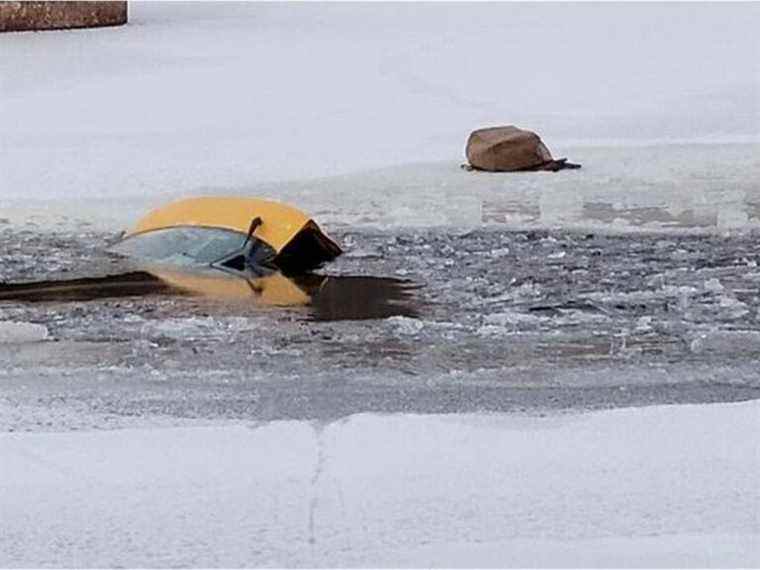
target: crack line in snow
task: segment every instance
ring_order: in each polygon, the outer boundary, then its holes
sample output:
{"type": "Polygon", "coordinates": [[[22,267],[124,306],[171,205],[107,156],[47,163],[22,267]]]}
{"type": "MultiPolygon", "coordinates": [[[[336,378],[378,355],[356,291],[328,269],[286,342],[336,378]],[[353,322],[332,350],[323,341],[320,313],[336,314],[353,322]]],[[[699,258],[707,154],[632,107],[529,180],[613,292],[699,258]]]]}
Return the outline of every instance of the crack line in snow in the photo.
{"type": "Polygon", "coordinates": [[[309,504],[309,519],[308,523],[309,535],[309,541],[312,557],[314,556],[314,546],[316,543],[316,533],[315,516],[316,510],[319,504],[318,485],[320,479],[324,471],[326,459],[326,451],[325,447],[324,434],[329,424],[325,424],[321,422],[314,423],[315,434],[317,439],[317,459],[311,481],[312,497],[309,504]]]}

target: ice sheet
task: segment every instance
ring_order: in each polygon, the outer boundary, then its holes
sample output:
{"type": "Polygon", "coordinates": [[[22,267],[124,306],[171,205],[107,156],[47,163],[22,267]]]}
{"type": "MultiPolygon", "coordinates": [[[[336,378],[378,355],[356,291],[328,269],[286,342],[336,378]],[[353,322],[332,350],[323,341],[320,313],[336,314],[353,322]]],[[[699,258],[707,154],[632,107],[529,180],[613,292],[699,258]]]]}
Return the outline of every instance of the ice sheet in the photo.
{"type": "Polygon", "coordinates": [[[163,566],[377,566],[646,565],[750,566],[759,563],[760,446],[755,435],[760,427],[758,402],[704,406],[660,407],[544,417],[466,414],[453,416],[361,415],[330,424],[291,422],[195,428],[49,434],[0,434],[1,564],[15,566],[163,566]]]}
{"type": "Polygon", "coordinates": [[[224,4],[217,6],[131,2],[127,27],[86,31],[8,34],[0,36],[0,125],[0,217],[46,225],[65,223],[61,216],[122,227],[150,207],[179,195],[229,191],[283,198],[327,219],[353,225],[461,225],[481,222],[563,224],[578,217],[579,208],[601,206],[604,226],[625,229],[630,208],[663,208],[663,224],[676,217],[684,225],[744,226],[757,220],[758,150],[760,123],[758,84],[760,7],[756,5],[470,5],[224,4]],[[585,165],[582,172],[486,178],[457,172],[467,134],[478,126],[511,122],[540,132],[556,156],[567,156],[585,165]],[[356,176],[301,184],[264,185],[265,181],[292,181],[352,173],[356,176]],[[366,174],[368,170],[413,163],[428,166],[366,174]],[[540,221],[530,221],[535,208],[540,210],[540,221]],[[634,144],[638,151],[613,151],[634,144]],[[672,147],[697,142],[703,147],[672,147]]]}
{"type": "Polygon", "coordinates": [[[11,344],[36,342],[44,340],[48,337],[48,329],[43,325],[25,322],[19,322],[0,320],[0,344],[11,344]]]}

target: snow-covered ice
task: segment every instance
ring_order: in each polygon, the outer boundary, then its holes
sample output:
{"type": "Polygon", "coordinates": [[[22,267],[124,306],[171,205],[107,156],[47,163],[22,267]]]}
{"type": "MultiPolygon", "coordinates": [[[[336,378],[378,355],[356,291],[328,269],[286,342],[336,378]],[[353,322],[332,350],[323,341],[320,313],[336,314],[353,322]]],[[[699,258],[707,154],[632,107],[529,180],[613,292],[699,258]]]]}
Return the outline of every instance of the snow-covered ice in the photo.
{"type": "Polygon", "coordinates": [[[73,219],[124,226],[148,208],[176,196],[203,193],[256,193],[294,202],[328,224],[478,226],[483,220],[517,226],[525,222],[551,226],[592,222],[622,231],[644,224],[730,228],[758,223],[760,118],[758,83],[760,6],[754,5],[649,5],[393,4],[169,4],[130,2],[130,26],[101,30],[3,35],[0,39],[0,125],[0,213],[9,220],[59,225],[73,219]],[[459,172],[466,136],[474,127],[508,121],[540,132],[554,153],[584,163],[584,170],[557,175],[517,175],[507,178],[459,172]]]}
{"type": "Polygon", "coordinates": [[[760,408],[756,402],[710,406],[659,407],[543,417],[492,415],[416,416],[357,415],[332,423],[282,422],[179,429],[125,430],[77,433],[0,435],[0,511],[0,564],[8,566],[451,566],[752,566],[760,563],[758,547],[760,484],[760,408]]]}
{"type": "Polygon", "coordinates": [[[45,340],[48,336],[48,329],[43,325],[25,322],[17,322],[0,320],[0,344],[20,343],[35,342],[45,340]]]}

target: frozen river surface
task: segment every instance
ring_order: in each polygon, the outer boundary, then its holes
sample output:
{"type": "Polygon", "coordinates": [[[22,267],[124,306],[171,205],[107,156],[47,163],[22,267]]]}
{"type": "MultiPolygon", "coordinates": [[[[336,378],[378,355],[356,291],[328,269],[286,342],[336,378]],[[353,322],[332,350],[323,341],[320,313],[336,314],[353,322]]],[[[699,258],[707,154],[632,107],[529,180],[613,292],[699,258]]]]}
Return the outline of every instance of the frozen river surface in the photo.
{"type": "MultiPolygon", "coordinates": [[[[479,230],[466,231],[362,231],[335,234],[348,251],[320,272],[334,278],[309,307],[264,309],[251,298],[234,301],[172,295],[163,291],[125,297],[36,302],[6,300],[0,304],[3,320],[41,325],[50,337],[40,343],[2,343],[5,427],[14,430],[131,424],[152,417],[265,420],[282,419],[331,420],[362,412],[412,412],[416,413],[610,408],[614,406],[747,400],[760,396],[756,365],[760,352],[760,250],[755,233],[730,236],[612,235],[539,230],[517,231],[479,230]],[[361,281],[340,279],[345,275],[394,277],[406,280],[401,294],[380,313],[365,315],[382,292],[361,281]],[[334,320],[374,315],[382,318],[363,320],[334,320]]],[[[101,247],[115,236],[101,233],[43,235],[9,229],[1,232],[7,253],[2,278],[7,282],[117,274],[130,268],[101,247]]]]}
{"type": "MultiPolygon", "coordinates": [[[[760,352],[760,255],[755,234],[615,234],[490,228],[458,232],[437,229],[336,232],[347,253],[323,271],[340,285],[344,276],[390,276],[405,280],[404,294],[386,309],[397,316],[366,320],[332,320],[375,305],[355,282],[332,288],[332,298],[298,308],[264,308],[254,303],[172,295],[166,291],[112,298],[2,302],[0,438],[1,563],[18,566],[248,566],[421,565],[444,566],[725,566],[757,563],[760,390],[757,363],[760,352]]],[[[2,278],[9,282],[115,274],[133,269],[101,248],[116,235],[97,232],[48,234],[9,227],[1,232],[7,253],[2,278]]]]}
{"type": "MultiPolygon", "coordinates": [[[[335,281],[331,297],[300,308],[263,308],[250,299],[242,303],[174,295],[166,291],[110,298],[2,302],[0,441],[1,563],[16,566],[200,565],[205,566],[332,566],[336,565],[531,566],[740,565],[757,563],[760,390],[757,363],[760,352],[760,252],[755,234],[616,234],[487,228],[463,231],[437,229],[336,232],[347,253],[322,271],[335,281]],[[397,316],[366,320],[332,320],[377,306],[355,281],[342,288],[344,276],[390,276],[405,280],[404,294],[384,308],[397,316]]],[[[6,254],[2,279],[11,282],[116,274],[133,269],[102,249],[115,234],[24,231],[10,226],[1,231],[6,254]]]]}

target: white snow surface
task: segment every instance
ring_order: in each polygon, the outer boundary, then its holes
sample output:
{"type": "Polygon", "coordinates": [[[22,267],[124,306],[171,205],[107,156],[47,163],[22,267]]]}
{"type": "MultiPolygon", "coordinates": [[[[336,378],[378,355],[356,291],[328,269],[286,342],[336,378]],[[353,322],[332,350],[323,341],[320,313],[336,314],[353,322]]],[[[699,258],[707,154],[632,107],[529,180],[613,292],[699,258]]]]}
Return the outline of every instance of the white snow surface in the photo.
{"type": "Polygon", "coordinates": [[[278,422],[256,425],[163,429],[137,429],[76,433],[0,434],[0,531],[0,565],[7,566],[339,566],[756,566],[760,561],[760,403],[657,407],[541,417],[494,415],[419,416],[356,415],[334,423],[278,422]]]}
{"type": "Polygon", "coordinates": [[[149,208],[180,196],[219,192],[261,195],[296,203],[323,221],[353,225],[479,225],[484,218],[509,225],[525,223],[526,210],[541,209],[538,225],[564,225],[586,220],[583,204],[597,204],[600,191],[620,214],[601,223],[613,230],[626,229],[626,209],[658,207],[675,216],[694,209],[697,217],[681,223],[733,228],[758,223],[760,156],[760,7],[756,4],[470,4],[152,3],[130,2],[130,25],[108,29],[0,35],[0,216],[19,223],[62,224],[61,217],[125,226],[149,208]],[[489,177],[458,172],[468,132],[479,126],[510,123],[539,131],[554,153],[585,164],[582,171],[489,177]]]}

